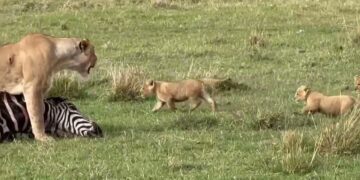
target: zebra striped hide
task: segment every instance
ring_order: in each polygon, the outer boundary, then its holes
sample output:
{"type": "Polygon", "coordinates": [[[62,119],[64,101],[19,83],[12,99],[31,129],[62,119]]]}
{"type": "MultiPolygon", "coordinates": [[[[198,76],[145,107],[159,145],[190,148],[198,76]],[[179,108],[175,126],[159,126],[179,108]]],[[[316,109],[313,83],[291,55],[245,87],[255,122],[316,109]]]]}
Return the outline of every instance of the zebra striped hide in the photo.
{"type": "MultiPolygon", "coordinates": [[[[86,137],[101,137],[103,136],[101,128],[94,122],[82,115],[75,105],[63,98],[59,97],[52,97],[44,100],[45,109],[44,113],[45,129],[46,133],[58,137],[81,136],[86,137]]],[[[33,137],[30,121],[23,95],[11,95],[4,92],[0,92],[0,142],[7,141],[11,141],[19,135],[28,135],[29,137],[33,137]]]]}

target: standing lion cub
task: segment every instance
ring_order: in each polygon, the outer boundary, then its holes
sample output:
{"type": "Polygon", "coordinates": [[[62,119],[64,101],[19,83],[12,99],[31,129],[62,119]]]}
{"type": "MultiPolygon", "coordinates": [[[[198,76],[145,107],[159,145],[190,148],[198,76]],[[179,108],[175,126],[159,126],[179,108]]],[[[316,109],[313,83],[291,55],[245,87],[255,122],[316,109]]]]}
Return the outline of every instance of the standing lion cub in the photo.
{"type": "Polygon", "coordinates": [[[153,112],[157,111],[166,104],[172,110],[176,110],[174,102],[182,102],[188,100],[191,102],[191,111],[195,110],[201,103],[203,99],[210,104],[213,112],[217,111],[216,110],[216,103],[210,96],[206,91],[203,82],[198,80],[193,80],[185,80],[174,82],[157,81],[151,80],[146,81],[142,89],[142,93],[143,97],[156,96],[157,100],[156,104],[152,110],[153,112]]]}
{"type": "Polygon", "coordinates": [[[345,95],[333,96],[327,96],[315,91],[309,90],[311,89],[303,85],[297,89],[295,96],[296,101],[305,101],[306,106],[303,109],[303,113],[310,114],[308,113],[312,114],[318,112],[328,115],[333,116],[343,115],[344,114],[351,111],[354,106],[356,102],[354,98],[350,96],[345,95]]]}

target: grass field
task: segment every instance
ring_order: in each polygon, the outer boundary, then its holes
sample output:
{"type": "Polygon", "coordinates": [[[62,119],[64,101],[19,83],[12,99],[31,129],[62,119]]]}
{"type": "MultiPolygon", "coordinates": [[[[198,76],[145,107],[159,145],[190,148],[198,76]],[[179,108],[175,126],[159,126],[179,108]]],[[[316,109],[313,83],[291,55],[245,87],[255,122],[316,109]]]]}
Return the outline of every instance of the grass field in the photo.
{"type": "Polygon", "coordinates": [[[98,58],[98,63],[90,79],[82,83],[82,96],[69,97],[83,112],[100,124],[106,136],[100,139],[59,139],[52,143],[39,143],[32,140],[19,140],[13,143],[0,144],[0,179],[172,179],[278,179],[293,178],[360,179],[360,157],[358,153],[345,154],[318,154],[314,145],[323,128],[342,119],[320,115],[308,116],[298,114],[303,105],[295,102],[293,96],[298,86],[304,84],[328,94],[346,94],[357,96],[353,89],[353,76],[360,73],[360,2],[356,0],[320,0],[316,1],[284,0],[185,0],[173,1],[159,7],[147,1],[135,0],[81,0],[77,1],[53,0],[32,1],[0,0],[0,44],[17,41],[29,32],[40,32],[57,36],[71,36],[89,38],[95,45],[98,58]],[[178,105],[180,111],[172,112],[165,109],[157,113],[150,113],[156,99],[108,101],[112,83],[107,80],[109,69],[116,67],[120,70],[129,67],[139,68],[150,78],[162,80],[174,80],[209,76],[230,77],[235,81],[246,85],[250,88],[218,92],[215,96],[219,106],[219,112],[212,114],[208,105],[204,103],[199,109],[189,114],[187,103],[178,105]],[[300,167],[289,168],[283,156],[283,133],[288,130],[294,130],[303,135],[303,146],[298,159],[293,162],[300,167]]]}

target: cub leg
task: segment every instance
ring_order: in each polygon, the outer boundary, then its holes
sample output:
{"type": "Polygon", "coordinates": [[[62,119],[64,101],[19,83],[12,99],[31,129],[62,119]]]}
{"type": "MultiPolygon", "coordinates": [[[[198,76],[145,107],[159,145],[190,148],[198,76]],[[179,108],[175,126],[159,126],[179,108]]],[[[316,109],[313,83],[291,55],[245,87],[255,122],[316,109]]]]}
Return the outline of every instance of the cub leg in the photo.
{"type": "Polygon", "coordinates": [[[302,113],[307,115],[312,114],[313,114],[317,111],[316,110],[312,110],[314,109],[308,106],[306,106],[302,109],[302,113]]]}
{"type": "Polygon", "coordinates": [[[6,121],[1,115],[0,113],[0,143],[4,141],[12,141],[14,139],[13,135],[10,131],[10,130],[7,125],[6,121]]]}
{"type": "Polygon", "coordinates": [[[350,102],[352,103],[348,103],[344,105],[341,105],[340,113],[341,115],[350,113],[354,108],[355,104],[355,102],[350,102]]]}
{"type": "Polygon", "coordinates": [[[213,112],[215,112],[217,108],[216,105],[216,103],[204,89],[202,92],[202,97],[206,102],[210,104],[213,112]]]}
{"type": "Polygon", "coordinates": [[[201,105],[202,102],[201,99],[196,98],[192,98],[191,100],[190,98],[191,106],[190,111],[193,111],[194,110],[201,105]]]}
{"type": "Polygon", "coordinates": [[[161,101],[157,101],[157,102],[154,107],[153,106],[152,112],[156,112],[157,111],[162,107],[163,107],[163,106],[165,103],[161,101]]]}
{"type": "Polygon", "coordinates": [[[174,102],[172,100],[168,100],[170,101],[167,101],[167,105],[169,108],[170,109],[173,111],[177,109],[176,108],[174,102]]]}

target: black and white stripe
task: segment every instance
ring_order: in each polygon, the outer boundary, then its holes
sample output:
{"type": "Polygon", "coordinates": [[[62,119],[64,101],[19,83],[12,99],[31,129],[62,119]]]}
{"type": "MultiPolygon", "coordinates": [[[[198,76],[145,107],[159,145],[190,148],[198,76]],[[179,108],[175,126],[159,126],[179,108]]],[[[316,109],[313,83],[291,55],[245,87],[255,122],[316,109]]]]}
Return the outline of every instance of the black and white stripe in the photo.
{"type": "MultiPolygon", "coordinates": [[[[80,113],[76,106],[65,99],[60,97],[55,97],[51,98],[48,98],[44,100],[45,111],[44,112],[45,130],[48,134],[59,137],[70,136],[101,137],[102,137],[102,131],[96,123],[89,120],[80,113]]],[[[18,134],[28,134],[32,136],[29,117],[23,95],[11,95],[0,91],[0,142],[6,140],[12,140],[18,134]]]]}

